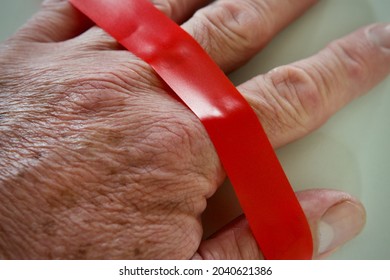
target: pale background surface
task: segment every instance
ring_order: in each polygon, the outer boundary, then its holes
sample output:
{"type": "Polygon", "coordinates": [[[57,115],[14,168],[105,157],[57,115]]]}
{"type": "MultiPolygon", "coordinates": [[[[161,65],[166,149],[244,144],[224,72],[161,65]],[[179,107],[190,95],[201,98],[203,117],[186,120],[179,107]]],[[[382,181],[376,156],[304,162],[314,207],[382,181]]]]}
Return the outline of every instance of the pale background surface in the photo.
{"type": "MultiPolygon", "coordinates": [[[[390,135],[390,78],[366,95],[356,101],[335,116],[322,128],[309,136],[278,151],[278,155],[293,186],[298,190],[316,187],[329,187],[344,190],[360,198],[367,208],[367,225],[362,234],[337,252],[330,258],[337,259],[390,259],[390,153],[389,149],[390,135]]],[[[361,26],[378,21],[390,22],[390,0],[321,0],[319,4],[275,39],[264,51],[239,71],[231,75],[232,80],[237,84],[257,74],[263,73],[273,68],[314,54],[332,40],[347,34],[361,26]]],[[[0,41],[11,35],[39,6],[40,0],[1,0],[0,9],[0,41]]],[[[206,215],[206,223],[209,231],[237,215],[240,211],[231,188],[226,184],[212,200],[206,215]],[[231,205],[227,208],[221,206],[227,202],[231,205]]]]}

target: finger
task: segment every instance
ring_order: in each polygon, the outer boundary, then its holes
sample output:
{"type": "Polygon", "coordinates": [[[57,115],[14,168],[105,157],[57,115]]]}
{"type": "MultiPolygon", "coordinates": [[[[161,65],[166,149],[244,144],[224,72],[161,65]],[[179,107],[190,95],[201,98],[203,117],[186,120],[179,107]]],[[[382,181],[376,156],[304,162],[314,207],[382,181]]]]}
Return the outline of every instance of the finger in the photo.
{"type": "Polygon", "coordinates": [[[160,10],[177,23],[181,23],[188,19],[196,10],[210,2],[210,0],[184,0],[186,1],[180,0],[152,0],[152,3],[160,10]]]}
{"type": "MultiPolygon", "coordinates": [[[[299,200],[306,215],[312,231],[314,246],[314,250],[313,255],[315,259],[326,257],[348,241],[354,238],[361,231],[364,226],[366,217],[364,208],[357,200],[346,194],[341,192],[329,190],[313,190],[311,191],[305,191],[297,194],[299,200]]],[[[263,259],[263,256],[251,232],[248,223],[243,215],[218,232],[211,238],[202,242],[197,252],[192,259],[263,259]]]]}
{"type": "MultiPolygon", "coordinates": [[[[193,12],[210,1],[211,0],[188,0],[184,1],[178,0],[152,0],[153,4],[160,10],[175,21],[179,23],[183,21],[189,17],[193,12]]],[[[109,50],[122,49],[121,45],[112,37],[100,28],[94,26],[77,38],[75,40],[79,48],[86,48],[90,50],[109,50]]]]}
{"type": "Polygon", "coordinates": [[[238,87],[254,109],[262,123],[274,147],[279,147],[303,136],[322,125],[329,117],[353,99],[361,95],[373,87],[390,73],[390,25],[380,24],[364,28],[332,43],[325,49],[314,56],[290,65],[279,67],[264,75],[255,78],[238,87]]]}
{"type": "Polygon", "coordinates": [[[93,26],[85,32],[71,41],[71,43],[79,49],[94,50],[113,50],[124,49],[124,47],[116,40],[110,35],[98,26],[93,26]]]}
{"type": "Polygon", "coordinates": [[[66,0],[47,0],[43,2],[41,10],[20,29],[16,34],[16,38],[20,38],[26,41],[41,42],[58,42],[73,38],[88,29],[92,24],[90,20],[77,10],[66,0]]]}
{"type": "Polygon", "coordinates": [[[238,67],[250,58],[269,42],[275,34],[290,23],[318,0],[285,0],[281,1],[265,0],[247,0],[243,1],[229,0],[219,0],[214,3],[200,10],[187,22],[183,26],[203,47],[216,62],[224,71],[228,72],[238,67]]]}

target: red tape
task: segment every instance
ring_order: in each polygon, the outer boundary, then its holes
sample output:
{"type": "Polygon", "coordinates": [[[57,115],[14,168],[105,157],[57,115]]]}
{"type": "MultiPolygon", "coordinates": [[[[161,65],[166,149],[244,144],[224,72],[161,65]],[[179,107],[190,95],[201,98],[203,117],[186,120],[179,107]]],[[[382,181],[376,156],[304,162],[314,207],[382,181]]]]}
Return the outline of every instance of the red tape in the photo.
{"type": "Polygon", "coordinates": [[[160,76],[193,112],[201,120],[213,143],[228,176],[231,181],[254,236],[266,259],[312,259],[313,247],[311,232],[305,216],[284,172],[263,129],[251,107],[225,75],[193,38],[175,23],[158,10],[148,0],[69,0],[72,4],[117,40],[131,52],[151,65],[160,76]]]}

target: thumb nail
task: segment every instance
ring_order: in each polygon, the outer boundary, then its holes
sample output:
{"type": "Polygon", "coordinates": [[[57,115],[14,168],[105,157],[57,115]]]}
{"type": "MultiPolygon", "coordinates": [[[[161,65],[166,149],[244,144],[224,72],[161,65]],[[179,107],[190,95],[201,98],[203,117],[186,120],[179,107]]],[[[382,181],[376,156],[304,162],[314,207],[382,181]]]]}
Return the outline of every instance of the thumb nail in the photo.
{"type": "Polygon", "coordinates": [[[372,41],[373,41],[381,47],[390,49],[390,24],[379,24],[369,29],[369,30],[368,34],[372,41]]]}
{"type": "Polygon", "coordinates": [[[318,226],[318,239],[319,243],[318,254],[320,255],[334,250],[341,246],[348,241],[352,239],[357,235],[358,235],[365,225],[365,218],[366,216],[365,211],[362,205],[358,203],[349,201],[346,201],[335,205],[328,209],[322,217],[318,226]]]}

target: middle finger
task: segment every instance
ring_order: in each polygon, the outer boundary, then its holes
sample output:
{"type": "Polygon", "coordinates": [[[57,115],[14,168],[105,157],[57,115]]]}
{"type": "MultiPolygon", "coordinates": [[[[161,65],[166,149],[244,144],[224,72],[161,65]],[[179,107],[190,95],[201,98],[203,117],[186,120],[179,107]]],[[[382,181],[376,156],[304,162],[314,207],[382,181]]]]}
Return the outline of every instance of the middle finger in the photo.
{"type": "Polygon", "coordinates": [[[202,46],[220,67],[226,72],[232,71],[240,66],[254,55],[266,45],[273,37],[277,33],[300,15],[319,0],[282,0],[278,1],[270,0],[217,0],[212,4],[200,10],[188,21],[181,26],[194,37],[202,46]]]}

